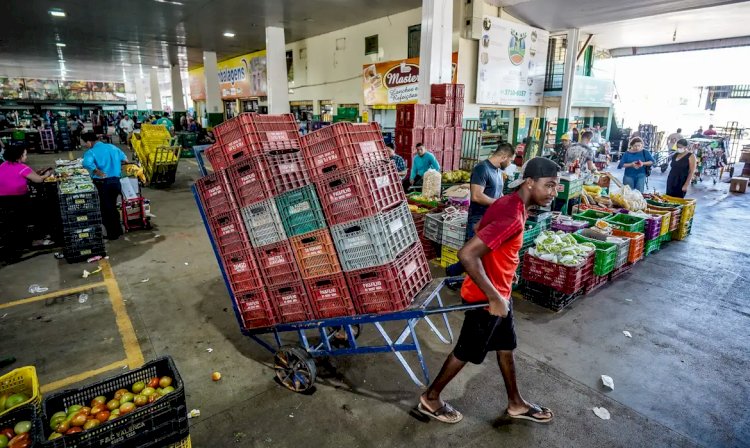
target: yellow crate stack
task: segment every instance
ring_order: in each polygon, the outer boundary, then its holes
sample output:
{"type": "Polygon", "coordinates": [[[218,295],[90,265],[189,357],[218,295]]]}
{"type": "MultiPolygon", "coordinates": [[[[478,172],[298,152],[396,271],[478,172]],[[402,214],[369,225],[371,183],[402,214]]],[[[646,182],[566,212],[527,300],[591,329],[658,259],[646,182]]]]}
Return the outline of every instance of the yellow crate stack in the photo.
{"type": "Polygon", "coordinates": [[[172,139],[171,135],[164,125],[142,124],[140,134],[137,138],[134,134],[133,141],[133,148],[144,169],[144,173],[148,182],[161,181],[162,175],[175,169],[181,153],[181,146],[171,146],[172,139]]]}

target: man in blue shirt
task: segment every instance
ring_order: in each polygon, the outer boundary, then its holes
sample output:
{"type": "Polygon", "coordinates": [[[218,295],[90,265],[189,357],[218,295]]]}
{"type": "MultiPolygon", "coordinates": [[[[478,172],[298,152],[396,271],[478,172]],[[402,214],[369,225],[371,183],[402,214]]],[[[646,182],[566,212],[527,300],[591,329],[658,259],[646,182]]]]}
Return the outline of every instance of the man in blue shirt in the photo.
{"type": "Polygon", "coordinates": [[[120,178],[123,164],[127,164],[127,158],[123,151],[114,145],[98,141],[96,134],[88,132],[81,136],[85,146],[89,148],[83,155],[83,167],[88,170],[98,191],[103,223],[109,240],[117,240],[122,234],[122,229],[120,223],[120,218],[117,208],[117,199],[120,194],[120,178]]]}
{"type": "Polygon", "coordinates": [[[421,185],[424,174],[430,169],[438,171],[440,170],[440,166],[437,160],[433,154],[427,151],[422,143],[418,143],[416,146],[417,153],[412,162],[411,174],[409,180],[411,185],[421,185]]]}

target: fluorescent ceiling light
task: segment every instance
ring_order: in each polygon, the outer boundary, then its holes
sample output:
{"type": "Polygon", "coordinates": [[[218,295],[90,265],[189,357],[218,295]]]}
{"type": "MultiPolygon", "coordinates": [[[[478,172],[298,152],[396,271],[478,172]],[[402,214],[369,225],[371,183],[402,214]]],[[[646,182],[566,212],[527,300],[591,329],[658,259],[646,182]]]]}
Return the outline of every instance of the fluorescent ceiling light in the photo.
{"type": "Polygon", "coordinates": [[[150,67],[153,69],[158,69],[158,66],[154,66],[150,67]]]}
{"type": "Polygon", "coordinates": [[[235,37],[235,33],[231,32],[225,32],[224,31],[223,36],[230,38],[231,38],[235,37]]]}
{"type": "Polygon", "coordinates": [[[50,10],[49,13],[51,15],[54,17],[66,17],[66,13],[64,11],[60,10],[50,10]]]}
{"type": "Polygon", "coordinates": [[[66,47],[66,44],[61,42],[57,42],[55,45],[59,47],[66,47]]]}
{"type": "Polygon", "coordinates": [[[178,6],[182,6],[185,4],[179,1],[167,0],[154,0],[159,3],[164,3],[173,5],[178,6]]]}

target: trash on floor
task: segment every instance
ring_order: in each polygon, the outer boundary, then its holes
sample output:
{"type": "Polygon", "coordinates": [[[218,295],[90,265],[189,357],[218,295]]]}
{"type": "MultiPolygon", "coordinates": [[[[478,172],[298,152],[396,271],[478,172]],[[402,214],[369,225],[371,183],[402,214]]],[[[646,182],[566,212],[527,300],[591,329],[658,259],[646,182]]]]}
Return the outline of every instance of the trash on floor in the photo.
{"type": "Polygon", "coordinates": [[[601,380],[604,386],[610,389],[610,390],[614,390],[614,383],[613,379],[609,376],[605,375],[601,375],[601,380]]]}
{"type": "Polygon", "coordinates": [[[94,274],[98,273],[102,271],[102,267],[98,267],[97,269],[91,272],[88,271],[84,269],[83,272],[82,277],[85,278],[86,278],[94,274]]]}
{"type": "Polygon", "coordinates": [[[628,331],[627,330],[623,331],[623,333],[626,337],[631,338],[632,338],[632,334],[628,331]]]}
{"type": "Polygon", "coordinates": [[[183,263],[187,266],[190,264],[187,262],[183,263]]]}
{"type": "Polygon", "coordinates": [[[605,420],[609,420],[611,416],[610,415],[609,411],[605,408],[601,407],[594,407],[592,410],[600,419],[605,420]]]}
{"type": "Polygon", "coordinates": [[[89,297],[88,294],[82,293],[81,293],[78,298],[78,302],[82,304],[86,302],[87,301],[89,297]]]}
{"type": "Polygon", "coordinates": [[[220,380],[222,376],[220,372],[216,371],[212,373],[211,377],[214,382],[215,380],[215,382],[220,380]]]}
{"type": "Polygon", "coordinates": [[[192,409],[188,414],[188,418],[195,418],[200,416],[201,415],[200,410],[196,409],[192,409]]]}
{"type": "Polygon", "coordinates": [[[42,293],[46,292],[50,289],[49,288],[43,287],[37,284],[33,284],[29,286],[28,292],[32,294],[42,293]]]}
{"type": "Polygon", "coordinates": [[[101,260],[103,257],[99,255],[92,257],[88,259],[87,260],[88,263],[92,263],[101,260]]]}
{"type": "Polygon", "coordinates": [[[145,283],[150,281],[150,278],[146,278],[142,280],[141,279],[140,283],[145,283]]]}
{"type": "Polygon", "coordinates": [[[213,349],[214,348],[208,348],[205,350],[209,353],[212,353],[213,349]]]}

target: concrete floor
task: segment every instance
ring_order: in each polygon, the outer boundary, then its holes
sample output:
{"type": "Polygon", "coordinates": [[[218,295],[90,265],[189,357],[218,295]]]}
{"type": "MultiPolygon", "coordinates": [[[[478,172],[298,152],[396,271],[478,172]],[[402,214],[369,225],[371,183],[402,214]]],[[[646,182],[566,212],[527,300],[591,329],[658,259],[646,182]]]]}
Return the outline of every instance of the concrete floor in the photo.
{"type": "MultiPolygon", "coordinates": [[[[155,230],[132,233],[108,246],[111,263],[142,353],[146,360],[166,353],[173,356],[186,383],[188,407],[201,409],[201,417],[190,421],[193,446],[281,447],[308,446],[392,447],[399,446],[487,446],[501,442],[503,446],[596,447],[605,446],[750,447],[748,361],[750,357],[750,243],[750,195],[726,195],[727,184],[697,186],[691,195],[700,198],[692,235],[684,242],[673,242],[614,283],[554,314],[520,299],[515,302],[519,348],[516,354],[519,380],[524,397],[552,408],[557,416],[548,426],[500,418],[507,403],[501,378],[492,356],[481,366],[468,366],[446,390],[445,397],[466,415],[459,425],[424,423],[409,415],[421,390],[412,383],[391,354],[321,359],[316,391],[306,396],[290,392],[274,383],[270,354],[241,334],[189,188],[199,173],[193,161],[183,160],[174,186],[165,190],[145,189],[152,202],[155,230]],[[603,373],[614,378],[615,391],[604,391],[599,380],[603,373]],[[609,409],[612,420],[601,420],[590,410],[597,405],[609,409]],[[224,375],[220,382],[212,382],[209,374],[216,369],[224,375]],[[621,331],[630,330],[634,338],[626,338],[621,331]]],[[[87,301],[79,304],[78,294],[0,309],[0,353],[16,355],[19,365],[35,363],[43,385],[118,362],[126,356],[106,287],[92,288],[87,301]]],[[[85,263],[73,265],[43,255],[0,269],[0,304],[29,296],[28,285],[35,283],[57,290],[102,281],[100,276],[81,279],[81,270],[96,268],[85,263]]],[[[434,375],[451,349],[420,324],[419,334],[430,372],[434,375]]],[[[54,156],[30,156],[33,167],[49,166],[54,156]]],[[[79,385],[117,373],[119,367],[79,381],[79,385]]],[[[455,332],[459,330],[463,315],[454,312],[449,318],[455,332]]],[[[656,173],[650,182],[659,189],[667,177],[656,173]]],[[[376,337],[374,329],[365,328],[363,341],[376,337]]]]}

